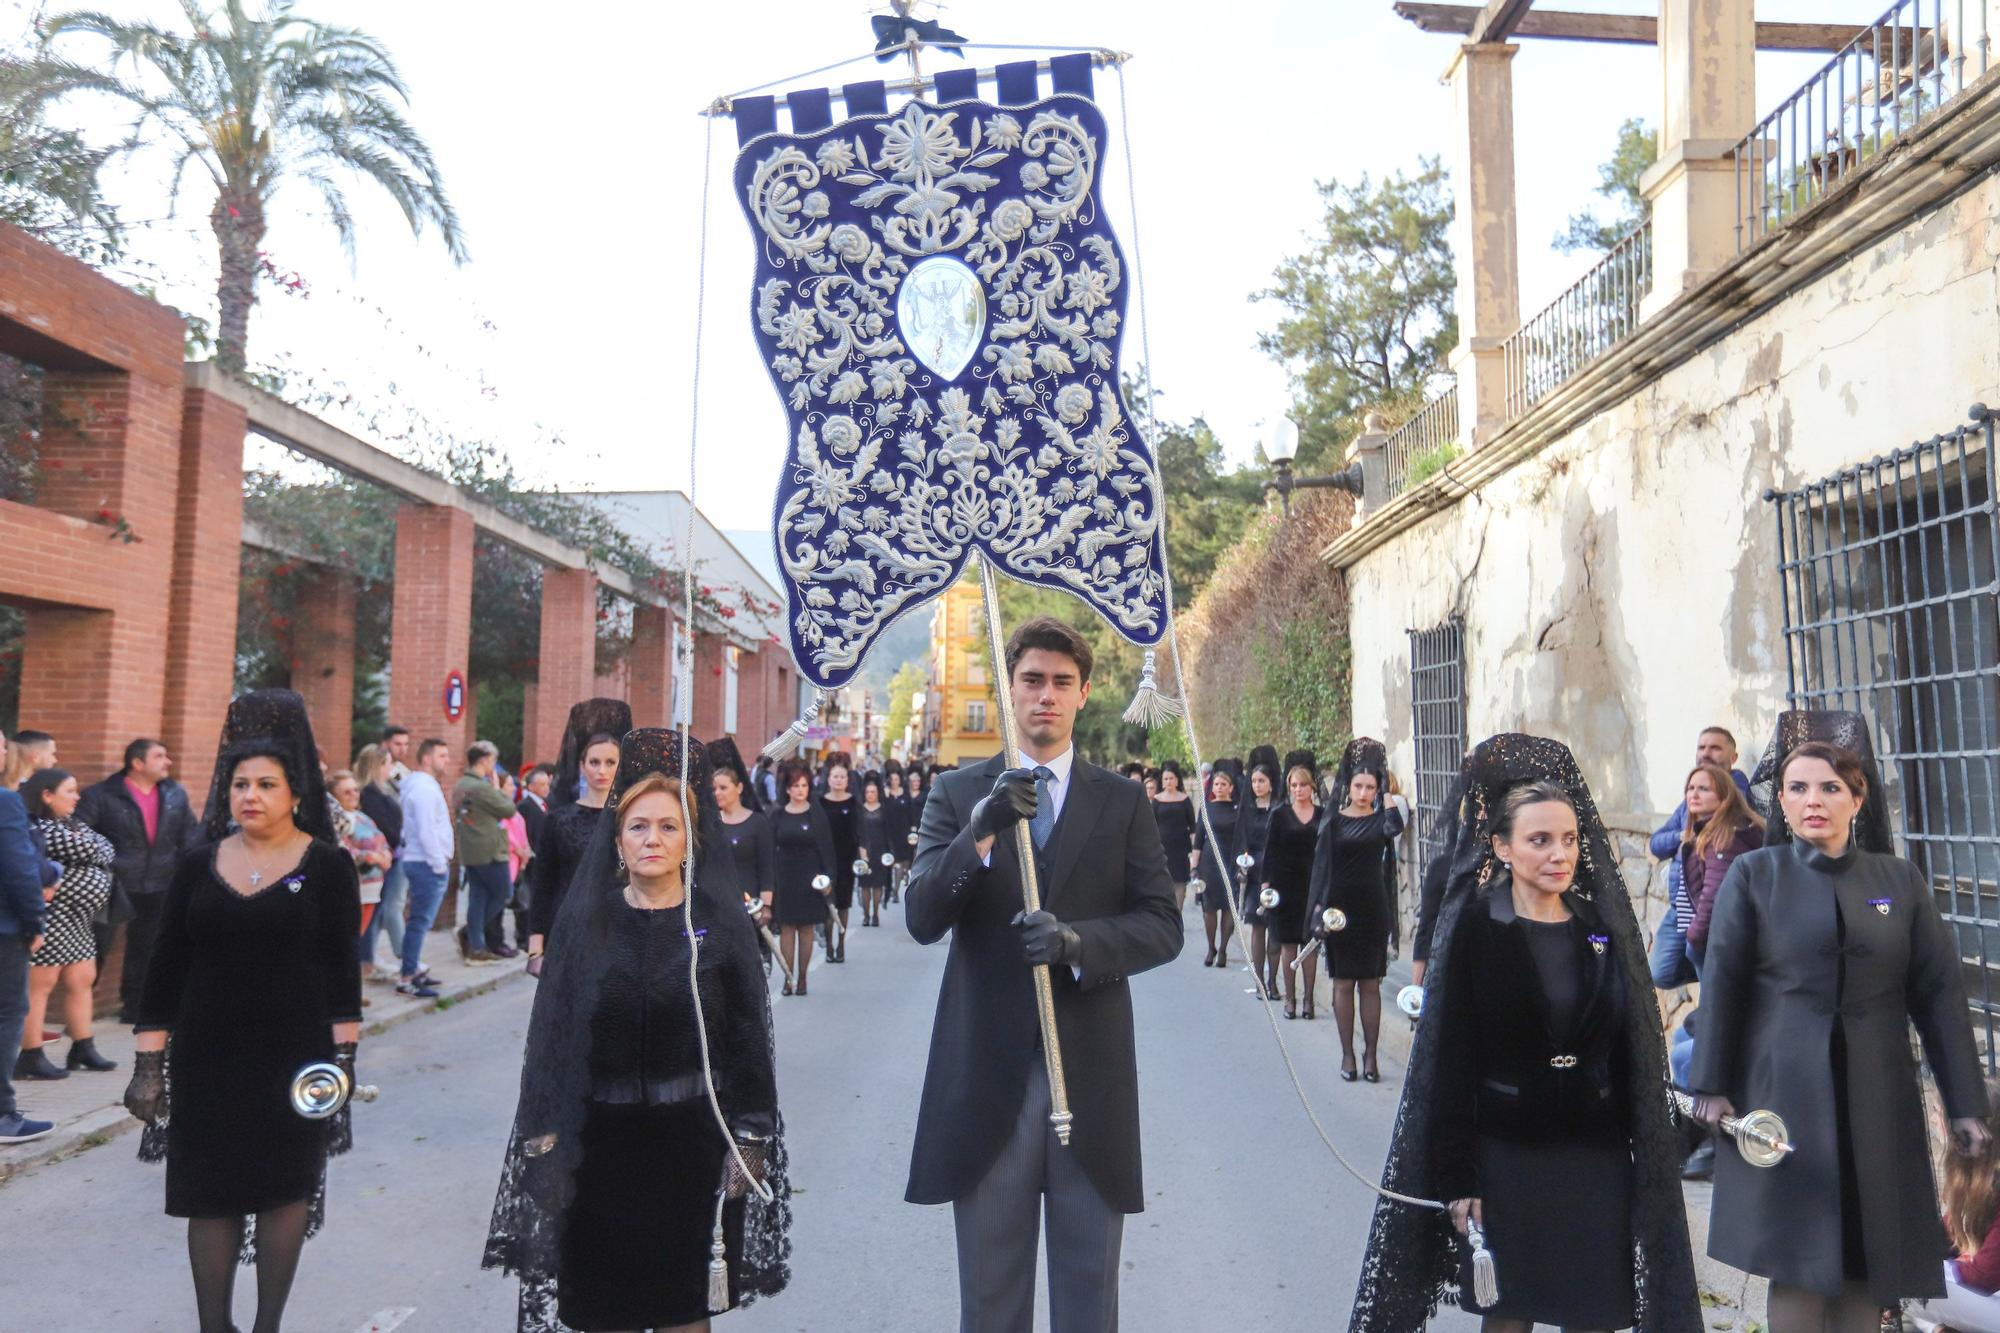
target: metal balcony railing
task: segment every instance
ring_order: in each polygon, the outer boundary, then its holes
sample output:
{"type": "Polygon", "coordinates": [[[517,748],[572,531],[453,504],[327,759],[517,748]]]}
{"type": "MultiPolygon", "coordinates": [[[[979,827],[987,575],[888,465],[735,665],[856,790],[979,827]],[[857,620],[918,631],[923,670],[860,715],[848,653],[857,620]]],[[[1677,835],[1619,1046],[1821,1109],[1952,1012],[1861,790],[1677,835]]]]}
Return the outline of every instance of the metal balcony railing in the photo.
{"type": "Polygon", "coordinates": [[[1652,227],[1649,219],[1617,243],[1604,259],[1542,311],[1530,319],[1503,343],[1507,419],[1519,416],[1637,328],[1640,302],[1652,288],[1652,227]]]}
{"type": "Polygon", "coordinates": [[[1458,389],[1455,385],[1431,399],[1412,417],[1390,435],[1384,447],[1386,475],[1386,500],[1395,498],[1411,485],[1413,471],[1419,483],[1457,456],[1461,448],[1459,436],[1458,389]]]}
{"type": "Polygon", "coordinates": [[[1783,227],[1900,138],[1930,118],[1989,70],[1993,40],[1987,0],[1898,0],[1751,131],[1734,149],[1737,249],[1740,254],[1783,227]]]}

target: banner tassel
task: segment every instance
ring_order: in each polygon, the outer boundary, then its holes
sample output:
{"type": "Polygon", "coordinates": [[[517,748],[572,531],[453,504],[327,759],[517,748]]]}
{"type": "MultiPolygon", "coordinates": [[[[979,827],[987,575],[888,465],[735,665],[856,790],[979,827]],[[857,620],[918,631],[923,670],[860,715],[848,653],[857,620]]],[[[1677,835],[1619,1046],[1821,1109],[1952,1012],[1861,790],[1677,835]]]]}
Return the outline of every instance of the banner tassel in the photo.
{"type": "Polygon", "coordinates": [[[719,1192],[711,1239],[711,1259],[708,1269],[708,1307],[712,1313],[721,1313],[730,1310],[729,1275],[723,1215],[728,1197],[727,1189],[719,1192]]]}
{"type": "Polygon", "coordinates": [[[1123,715],[1124,722],[1151,730],[1164,726],[1181,716],[1183,709],[1179,699],[1159,689],[1156,676],[1156,651],[1148,649],[1143,654],[1141,678],[1133,699],[1123,715]]]}
{"type": "Polygon", "coordinates": [[[826,700],[827,692],[822,689],[816,689],[798,718],[761,750],[761,756],[777,762],[793,757],[803,745],[810,727],[816,723],[826,700]]]}

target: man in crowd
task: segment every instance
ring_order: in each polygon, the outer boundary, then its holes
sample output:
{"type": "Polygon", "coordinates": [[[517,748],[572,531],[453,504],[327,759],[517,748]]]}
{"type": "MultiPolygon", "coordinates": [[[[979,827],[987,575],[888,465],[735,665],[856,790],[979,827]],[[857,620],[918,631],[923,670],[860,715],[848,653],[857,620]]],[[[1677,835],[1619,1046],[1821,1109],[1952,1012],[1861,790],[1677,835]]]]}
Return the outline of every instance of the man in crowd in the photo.
{"type": "Polygon", "coordinates": [[[554,773],[548,764],[537,764],[527,771],[523,783],[522,794],[516,808],[523,817],[530,848],[538,845],[549,807],[549,800],[554,773]]]}
{"type": "Polygon", "coordinates": [[[458,858],[466,890],[464,924],[456,930],[461,955],[469,964],[486,965],[518,955],[499,935],[489,939],[489,925],[500,918],[510,894],[508,838],[502,823],[516,814],[513,802],[493,783],[498,747],[481,739],[467,748],[465,771],[454,788],[458,858]]]}
{"type": "Polygon", "coordinates": [[[38,730],[24,729],[16,733],[12,743],[12,749],[18,756],[26,761],[25,767],[27,772],[39,772],[55,766],[57,762],[57,741],[51,734],[38,730]]]}
{"type": "MultiPolygon", "coordinates": [[[[133,1022],[167,889],[181,854],[201,841],[201,828],[184,788],[170,777],[173,761],[165,746],[152,738],[137,738],[125,747],[122,769],[83,791],[76,812],[78,818],[112,843],[115,853],[111,917],[128,913],[120,984],[121,1022],[133,1022]]],[[[107,953],[113,927],[102,927],[98,940],[100,958],[107,953]]]]}
{"type": "MultiPolygon", "coordinates": [[[[19,1053],[28,1006],[29,955],[42,946],[44,860],[35,850],[23,801],[15,792],[0,787],[0,1145],[27,1142],[51,1133],[54,1123],[25,1117],[18,1109],[12,1077],[19,1053]]],[[[0,732],[0,764],[6,757],[4,733],[0,732]]]]}
{"type": "Polygon", "coordinates": [[[407,728],[391,723],[383,729],[381,744],[386,754],[391,787],[400,790],[401,779],[409,772],[410,750],[410,734],[407,728]]]}
{"type": "Polygon", "coordinates": [[[452,820],[441,784],[451,765],[450,747],[443,739],[426,738],[416,747],[415,764],[400,781],[400,796],[404,821],[400,853],[408,884],[408,916],[403,937],[397,992],[422,998],[434,998],[440,993],[421,964],[424,939],[435,919],[446,888],[455,843],[452,820]]]}
{"type": "Polygon", "coordinates": [[[1077,631],[1050,617],[1021,623],[1007,642],[1005,656],[1021,768],[1006,769],[1003,755],[939,779],[924,808],[917,850],[904,896],[906,924],[921,944],[952,934],[915,1136],[907,1200],[954,1205],[962,1333],[1031,1333],[1040,1232],[1046,1215],[1049,1307],[1052,1327],[1077,1333],[1113,1333],[1118,1324],[1119,1259],[1125,1216],[1143,1209],[1136,1060],[1129,976],[1176,958],[1184,936],[1157,828],[1140,787],[1077,757],[1072,740],[1077,714],[1087,701],[1094,654],[1077,631]],[[1063,1147],[1050,1124],[1051,1094],[1041,1046],[1032,969],[1046,968],[1052,983],[1074,1130],[1063,1147]],[[1018,826],[1025,822],[1046,909],[1023,913],[1018,826]]]}

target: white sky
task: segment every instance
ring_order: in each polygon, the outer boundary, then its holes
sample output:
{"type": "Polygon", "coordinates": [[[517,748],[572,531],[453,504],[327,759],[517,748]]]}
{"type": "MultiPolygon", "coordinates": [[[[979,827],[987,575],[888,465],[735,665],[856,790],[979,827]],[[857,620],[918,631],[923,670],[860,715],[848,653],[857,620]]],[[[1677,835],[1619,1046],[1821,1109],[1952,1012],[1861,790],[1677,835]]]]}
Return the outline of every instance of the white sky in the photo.
{"type": "MultiPolygon", "coordinates": [[[[413,92],[412,119],[433,145],[469,238],[473,262],[455,269],[433,239],[413,242],[394,208],[360,182],[350,192],[362,224],[356,266],[350,268],[309,190],[281,197],[267,246],[278,266],[308,280],[309,300],[265,292],[252,328],[252,361],[286,355],[298,371],[507,442],[524,475],[568,488],[649,489],[687,486],[704,125],[695,112],[713,97],[867,50],[865,1],[782,0],[725,6],[601,3],[567,21],[547,4],[505,0],[475,8],[394,0],[303,0],[303,12],[369,30],[396,54],[413,92]],[[563,448],[540,447],[538,428],[563,436],[563,448]]],[[[1255,347],[1277,312],[1249,299],[1321,216],[1315,181],[1402,169],[1450,147],[1450,94],[1439,82],[1453,38],[1423,34],[1394,16],[1388,0],[1235,0],[1215,6],[1121,0],[963,0],[941,16],[974,41],[1110,46],[1135,53],[1127,69],[1156,381],[1170,417],[1208,416],[1234,460],[1252,457],[1261,425],[1285,406],[1286,376],[1255,347]]],[[[1524,311],[1538,310],[1590,262],[1548,249],[1569,213],[1594,201],[1595,171],[1625,116],[1657,120],[1657,55],[1652,48],[1527,41],[1514,67],[1524,311]]],[[[729,186],[734,128],[715,125],[697,500],[721,528],[766,528],[785,426],[749,336],[748,233],[729,186]]],[[[211,196],[194,180],[176,221],[141,228],[134,247],[170,300],[212,315],[214,254],[204,224],[211,196]]],[[[1868,21],[1885,0],[1763,0],[1759,18],[1868,21]]],[[[136,162],[117,189],[130,218],[164,218],[158,158],[136,162]]],[[[1760,113],[1805,80],[1825,57],[1761,57],[1760,113]]],[[[1130,252],[1124,157],[1115,144],[1104,173],[1112,216],[1130,252]]],[[[903,72],[867,61],[796,86],[825,86],[903,72]]],[[[1643,0],[1544,0],[1547,7],[1645,13],[1643,0]]],[[[108,0],[114,14],[175,13],[157,0],[108,0]]],[[[1100,70],[1098,92],[1117,131],[1116,79],[1100,70]]],[[[1128,369],[1141,359],[1135,321],[1124,344],[1128,369]]],[[[1020,56],[981,51],[980,65],[1020,56]]]]}

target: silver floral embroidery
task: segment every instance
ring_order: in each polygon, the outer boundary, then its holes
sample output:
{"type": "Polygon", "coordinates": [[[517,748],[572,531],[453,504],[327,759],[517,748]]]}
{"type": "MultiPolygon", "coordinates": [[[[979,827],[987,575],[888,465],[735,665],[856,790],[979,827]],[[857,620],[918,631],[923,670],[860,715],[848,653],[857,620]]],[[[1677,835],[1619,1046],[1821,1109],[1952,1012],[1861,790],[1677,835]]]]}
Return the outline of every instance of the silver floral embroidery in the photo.
{"type": "Polygon", "coordinates": [[[777,545],[790,600],[794,646],[806,677],[823,686],[844,683],[882,627],[944,591],[977,548],[1013,577],[1075,593],[1098,609],[1125,637],[1152,644],[1165,632],[1164,593],[1153,460],[1136,436],[1117,387],[1116,345],[1125,298],[1123,262],[1094,202],[1104,123],[1087,99],[1061,95],[1027,109],[911,104],[891,115],[856,119],[813,136],[769,136],[748,146],[737,177],[761,248],[754,318],[791,421],[792,451],[780,485],[777,545]],[[912,349],[897,319],[898,290],[919,261],[945,255],[969,267],[984,288],[986,322],[970,364],[947,381],[912,349]]]}

